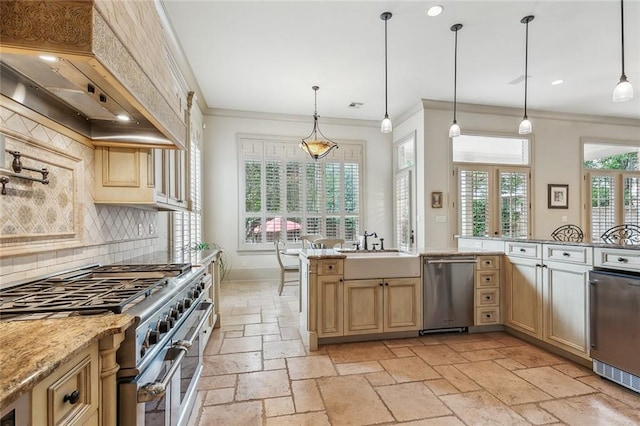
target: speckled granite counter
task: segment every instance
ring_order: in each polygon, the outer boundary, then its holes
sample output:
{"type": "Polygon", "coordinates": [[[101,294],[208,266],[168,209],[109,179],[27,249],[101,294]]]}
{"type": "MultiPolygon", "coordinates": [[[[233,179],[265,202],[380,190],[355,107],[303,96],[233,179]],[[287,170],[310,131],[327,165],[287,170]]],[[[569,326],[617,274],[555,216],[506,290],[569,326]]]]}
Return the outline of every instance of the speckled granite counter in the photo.
{"type": "Polygon", "coordinates": [[[603,243],[595,241],[591,242],[581,242],[559,241],[547,239],[525,238],[488,237],[481,237],[465,236],[459,238],[467,240],[492,241],[504,242],[509,241],[515,242],[548,244],[561,245],[584,246],[596,248],[628,249],[629,250],[640,250],[640,245],[627,245],[603,243]]]}
{"type": "Polygon", "coordinates": [[[109,314],[96,316],[71,317],[52,319],[13,321],[0,321],[0,392],[0,410],[31,389],[40,381],[83,349],[104,337],[122,332],[133,323],[134,317],[124,314],[109,314]]]}
{"type": "MultiPolygon", "coordinates": [[[[429,257],[463,255],[500,255],[505,253],[503,251],[499,251],[477,248],[423,248],[408,252],[401,251],[408,255],[429,257]]],[[[347,258],[349,252],[353,253],[355,251],[330,249],[306,249],[299,252],[304,257],[316,259],[331,258],[347,258]]],[[[358,251],[357,253],[364,253],[364,251],[358,251]]],[[[378,251],[377,253],[382,253],[382,251],[378,251]]]]}
{"type": "Polygon", "coordinates": [[[176,253],[172,253],[165,251],[160,251],[137,257],[125,259],[115,264],[153,264],[188,263],[195,265],[203,265],[212,262],[216,257],[222,253],[222,250],[213,249],[215,250],[189,250],[176,253]]]}

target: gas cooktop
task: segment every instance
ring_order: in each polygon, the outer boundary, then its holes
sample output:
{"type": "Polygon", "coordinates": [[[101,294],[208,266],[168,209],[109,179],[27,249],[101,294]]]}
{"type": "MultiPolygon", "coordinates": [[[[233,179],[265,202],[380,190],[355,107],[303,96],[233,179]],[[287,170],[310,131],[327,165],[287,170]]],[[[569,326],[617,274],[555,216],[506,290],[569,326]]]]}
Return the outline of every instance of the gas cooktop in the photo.
{"type": "Polygon", "coordinates": [[[125,307],[148,297],[157,290],[168,284],[168,277],[180,276],[191,268],[191,264],[167,264],[163,265],[110,265],[80,269],[27,283],[13,287],[0,290],[0,317],[24,314],[65,312],[69,311],[79,314],[92,314],[104,312],[122,313],[125,307]]]}

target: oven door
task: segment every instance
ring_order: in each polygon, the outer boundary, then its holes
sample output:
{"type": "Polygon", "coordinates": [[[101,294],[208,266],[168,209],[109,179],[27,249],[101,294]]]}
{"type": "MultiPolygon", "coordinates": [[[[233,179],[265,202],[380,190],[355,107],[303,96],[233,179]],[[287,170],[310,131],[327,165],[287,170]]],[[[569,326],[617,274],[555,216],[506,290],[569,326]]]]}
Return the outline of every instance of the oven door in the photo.
{"type": "Polygon", "coordinates": [[[145,370],[133,379],[119,383],[119,424],[123,426],[146,425],[160,426],[185,424],[188,420],[189,408],[194,402],[196,386],[202,370],[202,360],[204,348],[203,340],[206,324],[213,310],[213,304],[204,301],[191,313],[189,317],[176,332],[171,340],[157,355],[145,370]]]}

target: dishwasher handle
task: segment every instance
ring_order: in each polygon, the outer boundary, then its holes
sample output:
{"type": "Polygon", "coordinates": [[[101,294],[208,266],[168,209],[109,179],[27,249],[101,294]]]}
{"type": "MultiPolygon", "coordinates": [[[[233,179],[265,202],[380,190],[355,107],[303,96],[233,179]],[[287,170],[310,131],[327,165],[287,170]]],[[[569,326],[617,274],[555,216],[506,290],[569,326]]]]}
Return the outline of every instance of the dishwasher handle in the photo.
{"type": "Polygon", "coordinates": [[[479,262],[475,259],[448,259],[428,260],[427,258],[426,263],[429,264],[461,264],[459,263],[468,264],[474,264],[479,262]]]}

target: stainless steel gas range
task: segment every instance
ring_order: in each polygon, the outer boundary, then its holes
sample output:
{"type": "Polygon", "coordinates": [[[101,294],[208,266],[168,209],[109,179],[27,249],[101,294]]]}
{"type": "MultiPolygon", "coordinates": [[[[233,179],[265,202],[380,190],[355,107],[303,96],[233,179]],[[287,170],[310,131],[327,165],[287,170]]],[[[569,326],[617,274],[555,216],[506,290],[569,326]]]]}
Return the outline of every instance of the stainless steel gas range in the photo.
{"type": "Polygon", "coordinates": [[[186,423],[202,368],[202,358],[204,347],[211,333],[213,305],[212,278],[203,267],[192,267],[188,264],[145,265],[93,265],[0,290],[0,318],[22,320],[68,316],[97,315],[125,313],[135,317],[134,325],[127,329],[124,340],[117,353],[117,361],[120,366],[118,374],[118,425],[181,425],[186,423]]]}

